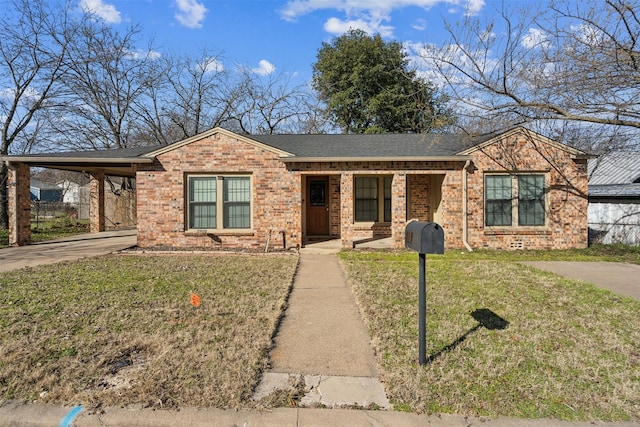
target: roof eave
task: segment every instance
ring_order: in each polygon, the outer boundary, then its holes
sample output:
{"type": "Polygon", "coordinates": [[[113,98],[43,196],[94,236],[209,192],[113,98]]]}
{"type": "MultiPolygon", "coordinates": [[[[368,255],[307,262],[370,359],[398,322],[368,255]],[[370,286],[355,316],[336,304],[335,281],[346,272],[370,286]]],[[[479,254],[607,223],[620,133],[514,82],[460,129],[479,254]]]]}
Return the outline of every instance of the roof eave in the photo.
{"type": "Polygon", "coordinates": [[[84,157],[36,156],[1,156],[0,161],[33,164],[41,164],[45,163],[52,164],[65,164],[72,163],[95,164],[121,164],[125,163],[138,164],[148,164],[153,163],[154,159],[150,157],[136,157],[114,158],[88,158],[84,157]]]}
{"type": "Polygon", "coordinates": [[[462,155],[455,155],[451,156],[422,156],[418,157],[414,156],[410,157],[282,157],[278,159],[285,163],[301,163],[320,162],[324,163],[331,162],[366,162],[370,161],[383,162],[401,162],[436,161],[450,161],[461,162],[474,159],[470,156],[462,155]]]}

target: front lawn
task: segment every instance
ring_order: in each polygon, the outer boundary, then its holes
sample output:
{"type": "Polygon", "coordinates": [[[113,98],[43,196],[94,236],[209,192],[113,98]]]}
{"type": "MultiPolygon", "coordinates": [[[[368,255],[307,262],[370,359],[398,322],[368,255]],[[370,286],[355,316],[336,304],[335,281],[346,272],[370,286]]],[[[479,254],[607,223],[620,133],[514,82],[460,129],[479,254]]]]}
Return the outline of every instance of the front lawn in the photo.
{"type": "Polygon", "coordinates": [[[292,255],[243,256],[239,255],[177,255],[155,256],[111,255],[102,257],[20,270],[1,274],[0,284],[0,399],[36,400],[66,404],[81,404],[88,406],[140,404],[157,407],[237,407],[250,400],[252,392],[266,366],[272,336],[289,292],[298,258],[292,255]],[[191,291],[200,296],[201,304],[196,308],[190,304],[191,291]]]}
{"type": "MultiPolygon", "coordinates": [[[[64,217],[50,219],[46,221],[32,222],[31,227],[31,239],[33,243],[86,233],[89,231],[89,220],[74,220],[64,217]]],[[[9,229],[0,229],[0,249],[9,246],[9,229]]]]}
{"type": "MultiPolygon", "coordinates": [[[[498,253],[494,252],[467,254],[459,251],[437,256],[427,255],[427,343],[428,365],[418,365],[418,284],[418,255],[410,252],[352,252],[340,253],[341,261],[357,299],[373,340],[380,368],[380,379],[396,409],[424,413],[453,413],[474,415],[537,418],[546,417],[570,420],[640,420],[640,302],[618,296],[590,285],[535,270],[514,262],[525,259],[522,253],[498,253]],[[508,322],[500,327],[484,326],[476,319],[490,317],[508,322]]],[[[562,259],[595,258],[584,251],[580,254],[567,253],[562,259]]],[[[526,259],[545,259],[549,256],[539,252],[526,259]]]]}

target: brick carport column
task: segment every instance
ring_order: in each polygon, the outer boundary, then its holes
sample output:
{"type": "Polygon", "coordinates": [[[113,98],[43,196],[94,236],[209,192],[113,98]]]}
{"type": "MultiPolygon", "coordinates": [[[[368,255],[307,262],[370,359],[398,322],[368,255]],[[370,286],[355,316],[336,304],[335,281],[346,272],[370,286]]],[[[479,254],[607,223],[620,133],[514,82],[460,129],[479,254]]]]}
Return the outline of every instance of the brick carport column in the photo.
{"type": "Polygon", "coordinates": [[[9,230],[9,244],[13,246],[21,246],[31,244],[31,227],[30,182],[30,169],[28,165],[23,163],[8,163],[9,172],[8,181],[8,208],[9,230]]]}
{"type": "Polygon", "coordinates": [[[91,177],[89,185],[90,193],[90,232],[95,233],[105,231],[105,185],[104,187],[105,175],[104,170],[98,170],[91,173],[91,177]]]}
{"type": "Polygon", "coordinates": [[[340,180],[340,225],[341,247],[344,249],[353,249],[353,235],[354,213],[353,174],[349,172],[341,173],[340,180]]]}
{"type": "Polygon", "coordinates": [[[406,225],[407,215],[407,181],[405,173],[394,173],[393,177],[391,190],[392,196],[391,204],[392,208],[391,217],[391,234],[394,248],[404,248],[404,233],[406,225]]]}

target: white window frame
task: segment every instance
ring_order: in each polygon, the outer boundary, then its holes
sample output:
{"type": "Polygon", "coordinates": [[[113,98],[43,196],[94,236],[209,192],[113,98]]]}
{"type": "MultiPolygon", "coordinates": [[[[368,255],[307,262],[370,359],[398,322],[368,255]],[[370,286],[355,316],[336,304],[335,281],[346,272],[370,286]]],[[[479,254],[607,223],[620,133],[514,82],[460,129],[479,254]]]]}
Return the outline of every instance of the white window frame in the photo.
{"type": "Polygon", "coordinates": [[[515,229],[526,229],[535,228],[537,229],[547,227],[548,223],[548,210],[549,202],[548,198],[549,180],[548,173],[544,172],[527,172],[505,173],[495,173],[486,173],[483,178],[483,191],[484,195],[483,220],[484,227],[490,229],[498,229],[502,228],[515,229]],[[543,224],[529,225],[519,225],[519,206],[520,202],[519,195],[519,176],[541,176],[544,182],[543,187],[544,219],[543,224]],[[487,178],[493,176],[509,176],[511,184],[511,225],[487,225],[487,178]]]}
{"type": "Polygon", "coordinates": [[[253,230],[253,177],[249,174],[231,174],[227,173],[221,174],[202,174],[192,173],[186,174],[185,183],[186,181],[185,202],[185,227],[186,231],[198,231],[205,230],[208,232],[247,232],[253,230]],[[248,179],[249,191],[249,223],[248,227],[236,228],[230,227],[224,228],[225,218],[224,181],[229,178],[244,178],[248,179]],[[192,227],[192,220],[191,215],[192,209],[191,192],[192,178],[204,178],[215,179],[216,187],[216,199],[215,203],[216,209],[216,222],[215,227],[199,228],[192,227]]]}

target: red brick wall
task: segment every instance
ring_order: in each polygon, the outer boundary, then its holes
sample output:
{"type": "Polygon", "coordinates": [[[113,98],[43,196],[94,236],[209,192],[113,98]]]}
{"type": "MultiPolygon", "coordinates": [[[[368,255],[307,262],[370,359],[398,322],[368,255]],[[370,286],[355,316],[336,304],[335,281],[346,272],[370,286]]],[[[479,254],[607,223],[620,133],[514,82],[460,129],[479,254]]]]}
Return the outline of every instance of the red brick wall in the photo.
{"type": "Polygon", "coordinates": [[[282,230],[286,231],[286,242],[289,247],[301,244],[301,182],[299,174],[287,170],[285,165],[279,160],[277,154],[235,138],[219,133],[180,147],[158,156],[153,165],[142,168],[137,174],[138,207],[138,245],[142,247],[198,247],[263,249],[271,229],[270,247],[282,247],[282,230]],[[204,173],[221,174],[238,172],[252,175],[252,200],[251,211],[253,228],[242,233],[220,232],[210,236],[204,234],[196,235],[185,232],[186,173],[204,173]]]}
{"type": "Polygon", "coordinates": [[[8,182],[8,204],[9,236],[9,244],[19,246],[31,244],[31,230],[30,226],[31,216],[30,191],[30,169],[28,165],[21,163],[13,164],[9,167],[8,182]]]}
{"type": "MultiPolygon", "coordinates": [[[[445,231],[445,245],[447,249],[462,248],[462,217],[463,161],[433,162],[372,162],[282,163],[277,154],[221,132],[158,156],[155,163],[140,170],[137,175],[138,203],[138,245],[145,247],[165,247],[264,248],[269,230],[273,230],[270,247],[282,247],[282,230],[286,230],[287,246],[302,245],[302,174],[316,174],[329,175],[331,232],[334,237],[340,237],[343,247],[350,248],[355,240],[387,235],[392,236],[395,247],[404,247],[404,229],[408,218],[432,221],[437,202],[431,197],[434,173],[443,177],[439,207],[440,223],[445,231]],[[240,233],[221,232],[213,236],[188,234],[185,230],[185,174],[192,173],[244,173],[252,175],[252,230],[240,233]],[[353,223],[353,177],[360,174],[392,174],[392,223],[387,225],[353,223]]],[[[513,249],[519,247],[536,249],[585,247],[587,243],[587,191],[586,160],[573,160],[565,150],[520,136],[496,143],[473,153],[472,173],[467,175],[468,195],[468,241],[473,248],[513,249]],[[484,226],[484,177],[486,173],[503,171],[547,173],[551,189],[547,197],[547,225],[543,227],[516,227],[488,228],[484,226]]]]}
{"type": "Polygon", "coordinates": [[[586,160],[574,160],[566,151],[520,134],[491,145],[473,154],[475,170],[468,177],[469,203],[468,201],[469,243],[473,248],[510,249],[552,249],[585,248],[588,242],[587,217],[587,185],[586,160]],[[484,227],[484,177],[488,173],[501,171],[545,173],[549,187],[546,199],[546,226],[532,227],[484,227]]]}

